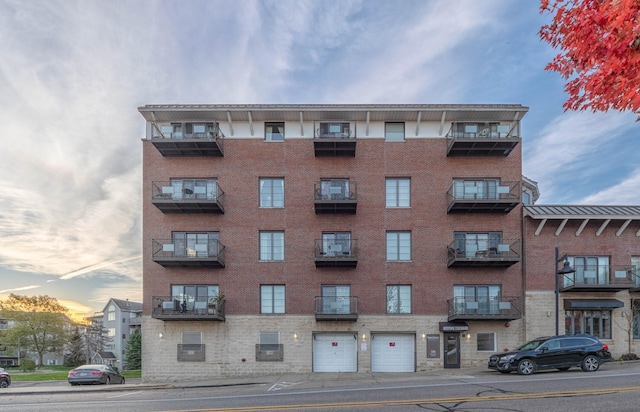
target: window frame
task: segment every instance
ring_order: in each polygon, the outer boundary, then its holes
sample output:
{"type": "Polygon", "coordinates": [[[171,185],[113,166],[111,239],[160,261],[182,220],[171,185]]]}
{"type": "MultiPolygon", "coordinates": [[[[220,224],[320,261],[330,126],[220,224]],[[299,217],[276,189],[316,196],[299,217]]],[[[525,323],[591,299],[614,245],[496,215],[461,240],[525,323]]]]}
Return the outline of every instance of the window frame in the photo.
{"type": "Polygon", "coordinates": [[[565,332],[567,335],[588,334],[596,337],[600,339],[612,339],[613,313],[613,309],[602,309],[598,310],[565,310],[565,332]],[[594,324],[594,319],[597,319],[597,325],[594,324]]]}
{"type": "Polygon", "coordinates": [[[477,333],[476,334],[476,351],[479,352],[489,352],[493,353],[497,352],[497,341],[496,337],[497,337],[495,332],[479,332],[477,333]],[[492,347],[490,348],[481,348],[481,342],[486,342],[486,339],[481,339],[481,335],[488,335],[491,337],[491,341],[492,347]]]}
{"type": "Polygon", "coordinates": [[[279,284],[266,284],[264,285],[260,285],[260,314],[286,314],[286,286],[279,284]],[[270,292],[270,307],[265,306],[265,292],[270,292]],[[281,305],[276,304],[281,300],[281,304],[281,305]],[[281,299],[279,299],[281,295],[281,299]]]}
{"type": "Polygon", "coordinates": [[[391,262],[409,262],[412,260],[411,245],[412,241],[411,236],[412,235],[411,231],[386,231],[386,261],[391,262]],[[402,240],[403,235],[408,235],[408,239],[403,239],[402,240]],[[403,245],[402,242],[406,242],[408,241],[408,245],[403,245]],[[395,235],[395,239],[390,238],[395,235]],[[408,247],[408,251],[403,249],[408,247]],[[408,256],[408,258],[403,258],[403,256],[408,256]]]}
{"type": "Polygon", "coordinates": [[[282,262],[285,258],[285,244],[284,231],[274,231],[267,230],[259,232],[259,261],[266,262],[282,262]],[[281,243],[280,244],[281,251],[277,255],[277,250],[278,246],[277,242],[281,243]],[[280,239],[275,239],[275,235],[279,235],[280,239]],[[268,239],[268,243],[264,243],[267,241],[268,239]]]}
{"type": "Polygon", "coordinates": [[[284,208],[285,204],[284,179],[283,177],[263,177],[259,179],[259,208],[284,208]],[[282,184],[277,188],[281,189],[281,193],[275,193],[275,183],[277,182],[282,184]]]}
{"type": "Polygon", "coordinates": [[[396,284],[394,285],[386,285],[386,296],[387,300],[386,305],[387,314],[412,314],[412,285],[406,285],[396,284]],[[408,307],[405,305],[403,305],[402,296],[404,294],[406,299],[407,289],[408,291],[408,307]],[[407,311],[403,311],[403,309],[409,309],[407,311]],[[395,289],[395,298],[393,295],[395,289]],[[395,303],[393,302],[395,299],[395,303]]]}
{"type": "Polygon", "coordinates": [[[265,133],[264,137],[265,141],[277,142],[278,141],[285,141],[285,122],[272,121],[270,122],[265,122],[265,133]],[[273,128],[275,127],[281,128],[281,132],[280,130],[274,133],[273,128]]]}
{"type": "Polygon", "coordinates": [[[411,208],[411,178],[395,177],[387,177],[385,180],[385,208],[411,208]],[[407,188],[406,199],[402,196],[405,195],[401,184],[405,182],[407,183],[406,190],[407,188]]]}
{"type": "Polygon", "coordinates": [[[405,122],[385,122],[385,141],[390,142],[403,142],[406,140],[406,136],[405,127],[406,127],[405,122]],[[390,130],[394,128],[391,126],[398,126],[401,125],[402,131],[390,130]]]}

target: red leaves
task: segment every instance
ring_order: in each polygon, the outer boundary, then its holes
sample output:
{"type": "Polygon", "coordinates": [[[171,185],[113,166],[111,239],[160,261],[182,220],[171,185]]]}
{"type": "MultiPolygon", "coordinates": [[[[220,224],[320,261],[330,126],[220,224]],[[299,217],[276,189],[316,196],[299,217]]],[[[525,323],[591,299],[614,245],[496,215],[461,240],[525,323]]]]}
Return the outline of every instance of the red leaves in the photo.
{"type": "Polygon", "coordinates": [[[640,111],[640,0],[541,0],[541,13],[553,14],[553,19],[551,23],[542,27],[539,34],[542,39],[561,51],[545,68],[545,70],[556,71],[567,81],[565,89],[570,96],[564,105],[565,109],[580,110],[606,111],[610,109],[640,111]]]}

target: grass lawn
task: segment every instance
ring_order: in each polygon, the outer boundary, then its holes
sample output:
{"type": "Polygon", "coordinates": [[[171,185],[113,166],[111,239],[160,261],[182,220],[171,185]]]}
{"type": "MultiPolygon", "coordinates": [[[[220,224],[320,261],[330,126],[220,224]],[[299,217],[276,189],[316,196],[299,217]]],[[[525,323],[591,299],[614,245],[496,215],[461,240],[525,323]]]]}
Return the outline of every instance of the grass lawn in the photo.
{"type": "MultiPolygon", "coordinates": [[[[12,368],[5,368],[6,371],[10,373],[12,381],[16,382],[19,381],[39,381],[62,380],[66,380],[68,371],[74,368],[68,367],[51,365],[49,366],[45,366],[41,369],[31,372],[22,372],[21,370],[12,368]]],[[[132,378],[141,378],[141,370],[125,370],[121,372],[125,378],[129,379],[132,378]]]]}

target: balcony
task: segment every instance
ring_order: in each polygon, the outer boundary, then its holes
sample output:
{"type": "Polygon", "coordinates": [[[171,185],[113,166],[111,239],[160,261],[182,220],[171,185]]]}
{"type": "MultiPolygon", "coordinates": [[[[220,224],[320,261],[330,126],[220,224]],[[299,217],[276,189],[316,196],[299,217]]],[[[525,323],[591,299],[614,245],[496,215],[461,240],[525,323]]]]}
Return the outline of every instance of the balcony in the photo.
{"type": "Polygon", "coordinates": [[[325,239],[316,239],[314,248],[315,252],[315,263],[317,268],[335,267],[346,268],[353,268],[357,267],[358,259],[358,243],[357,239],[341,240],[333,240],[329,242],[325,239]]]}
{"type": "Polygon", "coordinates": [[[490,243],[483,241],[474,243],[464,239],[462,240],[453,242],[447,246],[448,256],[448,267],[500,267],[505,268],[521,261],[521,244],[520,240],[511,240],[501,239],[493,247],[490,243]]]}
{"type": "Polygon", "coordinates": [[[507,297],[503,296],[498,298],[489,298],[473,300],[465,297],[456,297],[447,301],[448,309],[448,321],[510,321],[522,318],[522,301],[521,297],[507,297]]]}
{"type": "Polygon", "coordinates": [[[200,241],[194,244],[186,243],[182,240],[166,239],[152,239],[152,255],[153,261],[165,267],[196,267],[219,268],[225,267],[225,248],[219,240],[200,241]]]}
{"type": "Polygon", "coordinates": [[[218,182],[202,186],[186,187],[178,186],[167,181],[154,181],[152,184],[152,204],[164,213],[213,213],[224,214],[223,198],[224,193],[217,183],[218,182]]]}
{"type": "Polygon", "coordinates": [[[446,136],[447,140],[447,156],[508,156],[509,154],[521,140],[517,134],[518,124],[514,125],[495,123],[485,123],[466,122],[462,123],[453,123],[452,127],[446,136]]]}
{"type": "Polygon", "coordinates": [[[560,274],[560,292],[618,292],[624,290],[640,290],[640,284],[635,266],[621,266],[599,265],[588,266],[575,266],[575,273],[560,274]]]}
{"type": "Polygon", "coordinates": [[[225,321],[225,300],[218,301],[217,297],[214,296],[209,299],[180,301],[180,300],[170,296],[152,296],[152,318],[167,321],[225,321]]]}
{"type": "Polygon", "coordinates": [[[451,214],[456,213],[487,213],[506,214],[519,204],[521,195],[520,182],[515,182],[499,181],[495,179],[486,179],[484,180],[455,180],[447,192],[448,208],[447,213],[451,214]]]}
{"type": "Polygon", "coordinates": [[[355,322],[358,318],[358,298],[354,296],[319,296],[314,298],[314,311],[316,321],[344,321],[355,322]]]}
{"type": "Polygon", "coordinates": [[[173,123],[169,125],[156,126],[151,139],[152,143],[164,157],[187,156],[212,156],[223,157],[223,141],[224,135],[221,131],[218,123],[173,123]]]}
{"type": "Polygon", "coordinates": [[[356,182],[348,179],[334,179],[331,181],[322,181],[314,183],[314,205],[316,214],[356,214],[357,210],[357,186],[356,182]]]}
{"type": "Polygon", "coordinates": [[[314,148],[316,157],[355,157],[356,143],[355,122],[334,121],[332,122],[321,122],[314,125],[314,148]]]}

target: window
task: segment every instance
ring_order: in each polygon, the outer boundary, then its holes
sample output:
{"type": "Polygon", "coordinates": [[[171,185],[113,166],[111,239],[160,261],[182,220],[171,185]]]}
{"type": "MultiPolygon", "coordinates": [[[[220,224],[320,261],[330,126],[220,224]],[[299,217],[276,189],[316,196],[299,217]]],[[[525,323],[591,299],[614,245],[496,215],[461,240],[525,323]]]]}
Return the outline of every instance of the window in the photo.
{"type": "Polygon", "coordinates": [[[477,351],[496,352],[495,333],[491,332],[489,333],[477,333],[477,351]]]}
{"type": "Polygon", "coordinates": [[[284,178],[261,178],[259,182],[260,190],[260,207],[269,208],[280,208],[284,207],[284,178]]]}
{"type": "Polygon", "coordinates": [[[320,184],[320,199],[325,200],[340,200],[349,199],[352,197],[350,192],[349,185],[349,179],[343,178],[337,178],[333,179],[321,179],[320,184]]]}
{"type": "Polygon", "coordinates": [[[116,329],[114,328],[108,328],[108,333],[106,334],[110,337],[115,337],[116,335],[116,329]]]}
{"type": "Polygon", "coordinates": [[[387,248],[386,254],[387,256],[387,261],[411,261],[411,232],[405,231],[403,232],[387,232],[386,236],[387,248]]]}
{"type": "Polygon", "coordinates": [[[202,333],[200,332],[193,332],[185,331],[183,332],[182,333],[182,344],[185,345],[200,345],[202,342],[202,333]]]}
{"type": "Polygon", "coordinates": [[[284,261],[284,232],[278,232],[262,231],[260,234],[260,261],[284,261]]]}
{"type": "Polygon", "coordinates": [[[351,232],[342,232],[328,233],[326,232],[322,234],[323,244],[322,254],[325,256],[351,256],[351,232]]]}
{"type": "Polygon", "coordinates": [[[410,178],[386,178],[386,207],[390,208],[395,207],[410,207],[410,178]]]}
{"type": "Polygon", "coordinates": [[[174,256],[180,256],[204,258],[209,258],[218,256],[220,246],[219,239],[219,232],[204,232],[200,233],[180,232],[173,232],[174,256]]]}
{"type": "Polygon", "coordinates": [[[267,331],[261,331],[259,336],[260,342],[260,351],[275,350],[279,350],[278,345],[279,347],[279,332],[267,331]]]}
{"type": "Polygon", "coordinates": [[[188,312],[198,310],[206,311],[207,305],[211,298],[216,298],[219,293],[219,285],[172,285],[171,290],[172,299],[179,302],[180,310],[188,312]]]}
{"type": "Polygon", "coordinates": [[[126,338],[126,334],[122,334],[122,339],[125,340],[126,338]]]}
{"type": "Polygon", "coordinates": [[[411,313],[411,286],[407,285],[391,285],[387,287],[387,313],[400,314],[407,314],[411,313]]]}
{"type": "Polygon", "coordinates": [[[395,123],[387,122],[385,125],[385,141],[404,141],[405,135],[405,125],[403,122],[399,122],[395,123]]]}
{"type": "Polygon", "coordinates": [[[577,310],[565,312],[565,333],[569,335],[582,334],[589,334],[597,337],[601,339],[611,339],[611,319],[612,311],[610,310],[602,309],[591,311],[587,310],[583,311],[577,310]]]}
{"type": "Polygon", "coordinates": [[[108,320],[109,321],[115,321],[116,317],[115,305],[110,305],[108,309],[108,314],[107,312],[108,320]]]}
{"type": "Polygon", "coordinates": [[[454,308],[455,314],[474,314],[487,315],[500,314],[500,310],[501,286],[495,285],[480,286],[472,285],[458,285],[454,287],[454,308]]]}
{"type": "Polygon", "coordinates": [[[265,141],[284,141],[284,122],[265,122],[265,141]]]}
{"type": "Polygon", "coordinates": [[[502,236],[502,232],[473,233],[456,232],[454,234],[454,242],[456,250],[456,255],[462,255],[467,258],[485,257],[488,255],[496,255],[504,250],[501,248],[502,236]]]}
{"type": "Polygon", "coordinates": [[[501,125],[498,123],[454,123],[453,126],[454,137],[461,138],[492,138],[505,137],[509,131],[509,125],[501,125]]]}
{"type": "Polygon", "coordinates": [[[163,194],[165,190],[173,192],[169,193],[174,200],[187,199],[206,199],[210,200],[217,199],[218,193],[218,188],[217,179],[171,179],[171,188],[163,188],[163,194]]]}
{"type": "MultiPolygon", "coordinates": [[[[494,200],[499,198],[499,191],[504,190],[499,184],[499,180],[495,179],[472,180],[456,179],[453,183],[453,195],[455,199],[470,200],[479,199],[481,200],[494,199],[494,200]]],[[[509,188],[505,186],[505,190],[509,188]]]]}
{"type": "Polygon", "coordinates": [[[609,284],[609,256],[569,256],[568,259],[570,265],[575,269],[575,273],[563,276],[566,287],[572,284],[609,284]]]}
{"type": "Polygon", "coordinates": [[[261,285],[261,313],[266,314],[285,313],[285,285],[261,285]]]}
{"type": "Polygon", "coordinates": [[[327,314],[350,314],[350,285],[322,285],[322,313],[327,314]]]}

